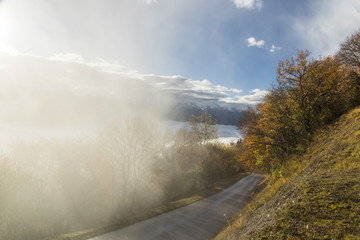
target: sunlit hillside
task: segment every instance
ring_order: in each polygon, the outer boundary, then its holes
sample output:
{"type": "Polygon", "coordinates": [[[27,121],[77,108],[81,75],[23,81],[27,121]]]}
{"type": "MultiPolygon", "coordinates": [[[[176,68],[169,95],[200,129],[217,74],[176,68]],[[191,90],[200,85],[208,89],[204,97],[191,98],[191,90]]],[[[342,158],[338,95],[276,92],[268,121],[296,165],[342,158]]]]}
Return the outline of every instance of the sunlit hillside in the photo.
{"type": "Polygon", "coordinates": [[[281,176],[269,185],[264,191],[259,194],[238,219],[233,222],[215,239],[329,239],[358,239],[360,235],[360,126],[360,109],[358,108],[343,116],[338,121],[318,134],[311,146],[303,156],[295,156],[290,163],[285,165],[281,176]],[[281,185],[283,186],[276,190],[281,185]]]}

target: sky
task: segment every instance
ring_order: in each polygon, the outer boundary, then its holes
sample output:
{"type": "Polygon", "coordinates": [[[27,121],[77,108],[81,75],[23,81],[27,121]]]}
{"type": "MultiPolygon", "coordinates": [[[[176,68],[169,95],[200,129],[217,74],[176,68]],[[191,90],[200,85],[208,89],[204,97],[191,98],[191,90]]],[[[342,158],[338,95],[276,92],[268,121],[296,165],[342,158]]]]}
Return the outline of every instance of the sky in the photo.
{"type": "MultiPolygon", "coordinates": [[[[0,0],[0,51],[3,56],[0,62],[0,73],[10,66],[15,67],[21,72],[25,65],[20,63],[24,60],[28,65],[35,64],[40,70],[39,61],[49,61],[53,65],[64,66],[64,62],[77,66],[82,65],[84,69],[93,68],[98,72],[98,76],[106,75],[110,72],[120,74],[123,82],[147,81],[152,87],[172,94],[178,98],[200,101],[212,99],[212,103],[245,105],[258,103],[276,79],[276,69],[278,61],[295,55],[298,49],[309,49],[314,57],[335,53],[340,42],[360,27],[360,0],[305,0],[299,1],[277,0],[81,0],[0,0]]],[[[90,79],[88,84],[81,84],[85,93],[93,96],[94,88],[99,96],[114,89],[112,84],[94,84],[90,79]]],[[[70,89],[75,89],[79,85],[74,78],[73,84],[70,89]]],[[[70,72],[69,68],[62,68],[63,72],[70,72]]],[[[3,77],[1,81],[5,83],[10,81],[3,77]]],[[[89,75],[82,73],[83,78],[89,75]]],[[[47,70],[42,74],[50,74],[47,70]]]]}

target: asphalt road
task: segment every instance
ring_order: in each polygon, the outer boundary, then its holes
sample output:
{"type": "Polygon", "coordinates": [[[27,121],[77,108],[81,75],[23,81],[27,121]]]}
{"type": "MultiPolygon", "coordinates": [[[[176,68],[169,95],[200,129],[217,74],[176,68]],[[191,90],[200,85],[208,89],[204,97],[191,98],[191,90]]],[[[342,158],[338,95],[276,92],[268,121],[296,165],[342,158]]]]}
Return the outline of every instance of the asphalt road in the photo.
{"type": "Polygon", "coordinates": [[[245,206],[250,197],[248,193],[254,189],[256,185],[263,177],[258,174],[252,174],[243,178],[239,181],[228,188],[218,193],[207,198],[181,208],[160,215],[138,223],[91,239],[92,240],[145,240],[149,239],[158,240],[184,240],[189,239],[203,240],[212,238],[221,230],[223,226],[227,224],[227,220],[234,216],[236,212],[245,206]]]}

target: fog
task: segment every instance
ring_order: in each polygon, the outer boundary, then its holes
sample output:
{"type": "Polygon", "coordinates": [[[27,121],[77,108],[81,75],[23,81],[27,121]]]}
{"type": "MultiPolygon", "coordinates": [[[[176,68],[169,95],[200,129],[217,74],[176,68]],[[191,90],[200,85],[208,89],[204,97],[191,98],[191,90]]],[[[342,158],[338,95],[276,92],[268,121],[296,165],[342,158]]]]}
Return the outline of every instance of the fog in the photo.
{"type": "MultiPolygon", "coordinates": [[[[229,157],[226,164],[220,161],[220,154],[212,154],[214,162],[205,146],[197,145],[188,131],[182,128],[180,132],[170,131],[164,122],[171,107],[182,100],[196,101],[242,108],[238,103],[240,90],[212,84],[206,80],[193,80],[178,75],[170,76],[144,74],[128,69],[133,68],[145,72],[176,73],[176,57],[163,57],[172,46],[169,40],[182,40],[186,46],[194,38],[191,33],[184,42],[183,33],[188,32],[188,24],[183,24],[183,15],[178,12],[179,7],[186,10],[184,1],[169,3],[154,12],[148,12],[151,1],[120,1],[106,0],[108,4],[87,0],[87,4],[70,2],[37,0],[32,2],[22,0],[0,1],[0,239],[27,240],[43,239],[66,233],[124,222],[162,203],[205,188],[236,161],[229,157]],[[167,31],[156,31],[168,17],[181,24],[180,30],[174,36],[172,24],[166,25],[167,31]],[[129,68],[123,66],[117,62],[106,61],[96,56],[123,61],[129,68]]],[[[250,99],[259,99],[258,93],[250,93],[250,99]]],[[[198,29],[191,29],[199,37],[198,29]]]]}
{"type": "Polygon", "coordinates": [[[67,128],[73,128],[74,134],[86,133],[86,127],[95,128],[101,128],[118,117],[130,115],[144,115],[157,118],[161,117],[165,109],[158,103],[171,101],[163,94],[157,94],[144,83],[137,79],[125,78],[119,73],[111,73],[100,68],[103,66],[89,66],[85,64],[67,61],[60,61],[31,56],[11,56],[1,53],[0,58],[1,65],[0,72],[1,85],[0,92],[0,127],[4,128],[7,124],[11,129],[22,128],[26,131],[37,133],[34,129],[41,130],[48,129],[48,132],[55,131],[61,132],[67,128]]]}
{"type": "MultiPolygon", "coordinates": [[[[235,143],[241,138],[240,132],[238,131],[237,126],[231,125],[227,125],[217,124],[218,130],[218,137],[215,141],[226,144],[235,143]]],[[[189,127],[189,122],[166,121],[165,121],[160,125],[164,125],[167,128],[172,132],[174,133],[184,127],[184,126],[189,127]]]]}
{"type": "Polygon", "coordinates": [[[91,228],[126,220],[134,214],[160,203],[165,198],[154,174],[161,150],[167,141],[165,131],[158,123],[164,117],[167,105],[161,102],[172,102],[168,96],[160,94],[139,79],[130,80],[119,73],[106,70],[99,64],[92,65],[70,61],[64,61],[24,55],[13,56],[2,53],[0,60],[2,66],[0,70],[0,126],[2,130],[1,143],[2,156],[0,160],[0,239],[38,239],[63,233],[91,228]]]}
{"type": "MultiPolygon", "coordinates": [[[[122,71],[120,66],[101,61],[89,63],[79,59],[77,55],[57,56],[48,58],[25,54],[12,54],[0,53],[0,60],[0,151],[0,239],[41,239],[67,233],[125,222],[165,202],[208,187],[218,178],[224,175],[227,168],[238,169],[229,165],[234,163],[234,158],[221,158],[221,152],[214,146],[208,148],[202,144],[198,144],[187,128],[182,128],[186,123],[169,124],[166,120],[169,107],[174,106],[175,100],[168,91],[164,91],[152,77],[142,78],[140,74],[122,71]]],[[[235,137],[228,135],[234,127],[223,126],[226,137],[235,137]]]]}
{"type": "Polygon", "coordinates": [[[16,122],[29,125],[53,126],[81,124],[99,124],[130,113],[139,113],[157,116],[162,112],[161,106],[156,104],[164,101],[164,96],[156,94],[144,83],[137,79],[125,78],[120,74],[102,70],[96,66],[92,67],[81,63],[60,61],[30,56],[9,56],[5,55],[0,56],[0,61],[4,64],[0,72],[2,86],[1,90],[1,122],[16,122]]]}

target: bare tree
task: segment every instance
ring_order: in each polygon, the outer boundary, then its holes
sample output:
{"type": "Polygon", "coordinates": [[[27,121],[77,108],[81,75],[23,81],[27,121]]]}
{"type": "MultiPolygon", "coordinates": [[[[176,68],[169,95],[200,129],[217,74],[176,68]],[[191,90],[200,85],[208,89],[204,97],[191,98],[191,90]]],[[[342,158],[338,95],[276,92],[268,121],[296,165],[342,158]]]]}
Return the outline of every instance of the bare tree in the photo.
{"type": "Polygon", "coordinates": [[[359,30],[353,34],[346,39],[340,46],[340,50],[338,51],[336,55],[342,63],[357,69],[360,65],[360,30],[359,30]]]}

